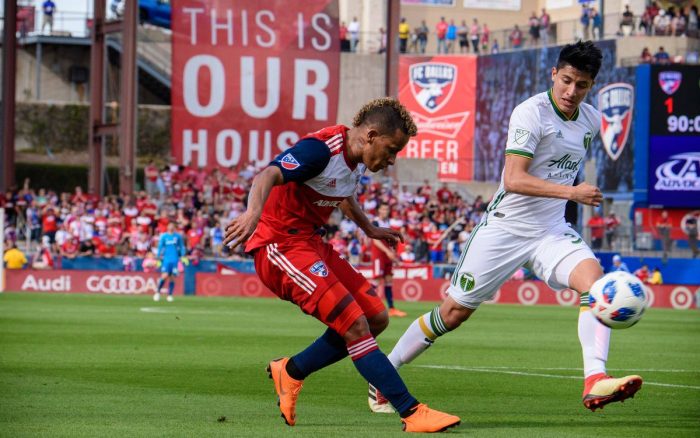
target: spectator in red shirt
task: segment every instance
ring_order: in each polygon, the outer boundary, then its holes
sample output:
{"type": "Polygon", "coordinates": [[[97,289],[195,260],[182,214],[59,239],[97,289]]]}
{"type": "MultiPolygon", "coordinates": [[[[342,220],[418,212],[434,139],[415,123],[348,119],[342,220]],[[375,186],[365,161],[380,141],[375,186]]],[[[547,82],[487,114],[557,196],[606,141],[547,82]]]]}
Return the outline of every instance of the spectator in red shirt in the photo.
{"type": "Polygon", "coordinates": [[[620,222],[615,213],[611,212],[605,219],[605,235],[608,248],[612,249],[617,232],[620,222]]]}
{"type": "Polygon", "coordinates": [[[52,207],[47,207],[43,216],[42,217],[42,235],[48,237],[50,243],[53,244],[55,241],[55,235],[58,228],[57,218],[52,207]]]}
{"type": "Polygon", "coordinates": [[[74,259],[78,255],[80,246],[78,238],[73,237],[66,240],[60,248],[60,256],[69,259],[74,259]]]}
{"type": "Polygon", "coordinates": [[[442,248],[442,239],[441,241],[442,232],[438,230],[437,225],[431,223],[428,231],[425,235],[426,240],[429,246],[430,255],[430,259],[432,263],[440,263],[444,262],[444,252],[442,248]]]}
{"type": "Polygon", "coordinates": [[[593,216],[589,220],[587,224],[591,231],[591,248],[595,250],[599,250],[602,248],[602,244],[605,231],[605,220],[603,219],[598,211],[594,211],[593,216]]]}
{"type": "Polygon", "coordinates": [[[648,265],[644,264],[638,269],[634,272],[634,274],[638,279],[644,283],[648,283],[649,282],[650,274],[649,270],[648,265]]]}
{"type": "Polygon", "coordinates": [[[661,214],[661,218],[657,221],[656,225],[658,236],[661,241],[663,250],[663,258],[665,262],[671,249],[672,240],[671,239],[671,233],[672,225],[667,211],[663,210],[661,214]]]}
{"type": "Polygon", "coordinates": [[[446,36],[447,30],[449,26],[444,17],[441,17],[440,21],[436,24],[437,48],[437,52],[438,54],[442,53],[446,54],[447,52],[446,36]]]}

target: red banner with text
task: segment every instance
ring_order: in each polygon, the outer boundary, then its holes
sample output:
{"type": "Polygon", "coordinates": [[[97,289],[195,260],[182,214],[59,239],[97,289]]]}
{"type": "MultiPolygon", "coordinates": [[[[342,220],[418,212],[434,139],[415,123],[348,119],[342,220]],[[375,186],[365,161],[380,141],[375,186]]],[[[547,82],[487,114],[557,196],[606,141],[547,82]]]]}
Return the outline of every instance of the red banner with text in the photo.
{"type": "Polygon", "coordinates": [[[337,0],[307,0],[302,2],[281,0],[260,1],[254,0],[179,0],[172,3],[172,153],[178,163],[207,168],[236,166],[253,162],[257,165],[267,164],[272,158],[292,145],[305,134],[336,123],[339,92],[339,70],[338,9],[337,0]]]}
{"type": "MultiPolygon", "coordinates": [[[[136,294],[152,294],[156,292],[160,274],[156,273],[132,272],[62,270],[6,270],[5,290],[17,292],[42,292],[75,293],[136,294]]],[[[176,277],[174,294],[183,295],[183,282],[181,277],[176,277]]],[[[167,289],[167,283],[163,289],[167,289]]]]}
{"type": "Polygon", "coordinates": [[[438,161],[438,176],[441,181],[469,181],[473,179],[473,142],[475,117],[477,58],[472,56],[449,57],[451,56],[421,57],[402,56],[400,60],[399,83],[399,98],[411,113],[418,127],[418,135],[412,138],[398,157],[412,159],[434,159],[438,161]]]}

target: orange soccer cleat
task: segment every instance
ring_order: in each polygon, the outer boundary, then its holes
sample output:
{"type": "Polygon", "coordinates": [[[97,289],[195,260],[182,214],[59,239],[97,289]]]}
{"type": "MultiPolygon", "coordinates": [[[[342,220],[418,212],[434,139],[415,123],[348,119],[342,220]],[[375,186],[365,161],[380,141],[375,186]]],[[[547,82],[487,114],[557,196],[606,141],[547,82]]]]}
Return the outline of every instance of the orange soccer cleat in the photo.
{"type": "Polygon", "coordinates": [[[427,405],[421,403],[416,407],[414,412],[409,416],[400,420],[403,422],[403,430],[407,432],[421,432],[425,433],[440,432],[444,431],[449,428],[459,425],[461,421],[459,417],[452,415],[428,408],[427,405]]]}
{"type": "Polygon", "coordinates": [[[390,317],[406,317],[407,315],[407,313],[395,308],[389,308],[388,313],[390,317]]]}
{"type": "Polygon", "coordinates": [[[599,408],[601,409],[609,403],[619,401],[621,402],[628,398],[634,397],[635,393],[641,388],[643,381],[641,377],[637,375],[626,376],[621,378],[615,378],[600,372],[585,379],[583,398],[583,403],[585,407],[593,411],[599,408]]]}
{"type": "Polygon", "coordinates": [[[296,421],[296,416],[295,409],[298,396],[303,386],[303,381],[294,379],[287,374],[286,369],[286,365],[290,358],[280,358],[272,361],[268,364],[267,369],[270,378],[273,380],[278,397],[278,404],[282,417],[287,425],[294,426],[296,421]]]}

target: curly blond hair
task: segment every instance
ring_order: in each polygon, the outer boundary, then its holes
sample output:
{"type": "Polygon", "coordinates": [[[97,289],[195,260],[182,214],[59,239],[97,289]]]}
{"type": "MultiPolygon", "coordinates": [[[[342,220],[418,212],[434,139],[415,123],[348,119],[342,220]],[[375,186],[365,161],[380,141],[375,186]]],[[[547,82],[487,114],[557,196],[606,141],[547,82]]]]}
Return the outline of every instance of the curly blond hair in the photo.
{"type": "Polygon", "coordinates": [[[383,134],[390,135],[399,129],[410,137],[417,135],[417,128],[410,113],[397,99],[389,97],[383,97],[372,100],[364,105],[355,116],[353,120],[353,126],[370,125],[383,134]]]}

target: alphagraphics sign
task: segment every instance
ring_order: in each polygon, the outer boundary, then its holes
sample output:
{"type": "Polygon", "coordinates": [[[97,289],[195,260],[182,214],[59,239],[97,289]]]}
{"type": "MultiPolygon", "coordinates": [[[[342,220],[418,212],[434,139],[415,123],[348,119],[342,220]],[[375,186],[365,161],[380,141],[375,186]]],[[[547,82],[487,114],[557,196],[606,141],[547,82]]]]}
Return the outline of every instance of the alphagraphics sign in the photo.
{"type": "Polygon", "coordinates": [[[648,200],[649,204],[667,207],[681,207],[692,208],[700,205],[700,152],[697,148],[696,138],[690,137],[661,137],[655,136],[650,139],[649,168],[649,181],[648,200]]]}

